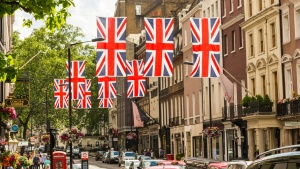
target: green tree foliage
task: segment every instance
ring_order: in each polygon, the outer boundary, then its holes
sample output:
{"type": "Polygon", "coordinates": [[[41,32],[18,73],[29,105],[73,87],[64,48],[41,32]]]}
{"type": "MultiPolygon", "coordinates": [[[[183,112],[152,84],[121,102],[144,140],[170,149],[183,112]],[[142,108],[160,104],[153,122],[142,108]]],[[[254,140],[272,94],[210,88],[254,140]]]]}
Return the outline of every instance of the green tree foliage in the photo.
{"type": "MultiPolygon", "coordinates": [[[[44,20],[47,27],[51,30],[53,30],[58,27],[58,28],[65,23],[66,18],[70,15],[68,11],[69,7],[71,6],[75,6],[73,0],[33,0],[35,1],[27,0],[1,0],[0,3],[0,18],[7,14],[10,15],[14,14],[15,11],[19,9],[24,11],[30,14],[34,17],[35,20],[44,20]]],[[[32,21],[28,19],[24,19],[23,21],[23,25],[30,26],[31,26],[32,22],[32,21]]]]}
{"type": "MultiPolygon", "coordinates": [[[[34,31],[29,37],[23,40],[20,40],[17,33],[14,33],[14,47],[19,59],[19,67],[22,67],[32,56],[41,51],[43,51],[37,56],[20,71],[28,73],[30,80],[30,108],[17,108],[17,112],[19,120],[18,125],[23,128],[22,136],[24,139],[28,138],[28,129],[35,128],[41,128],[45,127],[46,121],[46,113],[48,110],[48,115],[51,125],[58,129],[69,128],[69,118],[68,109],[54,109],[53,84],[54,79],[66,79],[66,72],[67,50],[68,44],[78,42],[79,38],[83,37],[81,30],[70,25],[63,25],[61,29],[53,32],[50,31],[44,27],[34,31]],[[48,107],[46,111],[46,101],[48,103],[48,107]]],[[[86,109],[77,109],[76,111],[72,111],[72,124],[80,128],[85,127],[90,133],[98,130],[100,117],[104,114],[108,114],[108,109],[99,109],[98,106],[99,100],[97,100],[97,81],[94,77],[95,73],[95,49],[93,46],[80,44],[71,47],[71,60],[86,60],[86,79],[92,79],[92,100],[93,108],[88,110],[86,109]]],[[[24,85],[16,83],[15,95],[24,95],[24,85]]]]}
{"type": "Polygon", "coordinates": [[[6,54],[0,53],[0,82],[6,81],[7,79],[15,83],[18,72],[18,70],[16,64],[17,64],[16,59],[16,54],[6,54]]]}

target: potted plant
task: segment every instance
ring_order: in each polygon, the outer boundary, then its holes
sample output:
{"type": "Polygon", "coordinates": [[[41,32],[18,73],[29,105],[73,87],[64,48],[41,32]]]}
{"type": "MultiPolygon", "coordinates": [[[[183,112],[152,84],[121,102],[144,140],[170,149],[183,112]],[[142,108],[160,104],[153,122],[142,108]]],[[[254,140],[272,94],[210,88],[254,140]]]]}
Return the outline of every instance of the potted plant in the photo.
{"type": "Polygon", "coordinates": [[[129,132],[126,137],[126,138],[130,140],[134,139],[138,138],[137,137],[136,133],[132,132],[129,132]]]}
{"type": "Polygon", "coordinates": [[[213,138],[217,138],[221,135],[221,131],[220,131],[219,127],[208,127],[206,128],[202,131],[202,132],[205,138],[206,137],[213,138]]]}
{"type": "Polygon", "coordinates": [[[82,133],[78,130],[74,128],[70,129],[66,129],[68,130],[64,132],[60,135],[60,138],[63,143],[68,143],[73,142],[71,143],[75,142],[73,143],[77,142],[76,143],[80,142],[80,141],[84,135],[83,133],[82,133]]]}

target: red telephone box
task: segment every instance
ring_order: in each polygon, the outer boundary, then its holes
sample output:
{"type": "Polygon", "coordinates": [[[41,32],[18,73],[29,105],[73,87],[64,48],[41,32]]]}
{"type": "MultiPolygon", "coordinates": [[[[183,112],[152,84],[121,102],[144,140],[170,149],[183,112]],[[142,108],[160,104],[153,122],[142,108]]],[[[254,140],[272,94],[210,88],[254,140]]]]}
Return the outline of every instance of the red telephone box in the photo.
{"type": "Polygon", "coordinates": [[[53,152],[53,168],[56,169],[67,169],[67,165],[66,152],[60,151],[57,151],[53,152]]]}

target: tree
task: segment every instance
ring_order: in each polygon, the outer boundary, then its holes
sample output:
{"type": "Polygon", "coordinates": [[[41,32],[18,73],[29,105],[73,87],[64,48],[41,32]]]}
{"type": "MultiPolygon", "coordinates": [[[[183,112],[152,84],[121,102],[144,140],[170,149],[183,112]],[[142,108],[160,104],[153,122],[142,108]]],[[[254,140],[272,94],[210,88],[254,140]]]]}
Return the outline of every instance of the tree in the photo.
{"type": "MultiPolygon", "coordinates": [[[[46,25],[50,30],[54,30],[54,28],[58,27],[58,28],[65,23],[66,18],[70,15],[68,11],[69,7],[71,6],[75,6],[73,0],[36,0],[32,1],[28,0],[1,0],[0,3],[0,18],[7,14],[9,15],[13,15],[15,11],[19,9],[24,11],[32,15],[33,15],[34,19],[39,20],[44,20],[46,25]]],[[[27,20],[23,19],[23,24],[27,26],[31,26],[32,22],[32,21],[28,19],[27,20]]]]}
{"type": "MultiPolygon", "coordinates": [[[[45,125],[46,119],[46,109],[45,102],[48,101],[48,115],[51,125],[58,129],[61,129],[69,127],[69,122],[68,109],[54,109],[53,88],[53,79],[66,79],[66,72],[65,67],[67,59],[67,47],[69,43],[78,42],[78,38],[83,37],[81,30],[70,25],[63,25],[61,29],[52,32],[44,27],[34,31],[29,37],[23,40],[20,40],[17,33],[14,33],[13,40],[16,52],[18,56],[20,65],[22,65],[28,61],[32,55],[40,51],[44,51],[21,70],[23,72],[28,72],[30,80],[30,108],[17,108],[18,119],[19,119],[18,125],[22,127],[22,136],[25,140],[28,135],[27,130],[33,128],[39,128],[45,125]],[[48,97],[46,101],[46,92],[48,97]]],[[[99,127],[94,124],[98,124],[101,114],[107,112],[107,109],[98,109],[97,90],[97,83],[95,79],[92,85],[93,101],[93,109],[87,110],[83,109],[72,112],[73,126],[86,127],[90,131],[92,131],[99,127]]],[[[72,60],[86,60],[86,78],[93,78],[95,69],[95,49],[91,46],[82,44],[73,46],[71,50],[72,54],[72,60]]],[[[23,95],[25,85],[16,83],[15,95],[23,95]]]]}

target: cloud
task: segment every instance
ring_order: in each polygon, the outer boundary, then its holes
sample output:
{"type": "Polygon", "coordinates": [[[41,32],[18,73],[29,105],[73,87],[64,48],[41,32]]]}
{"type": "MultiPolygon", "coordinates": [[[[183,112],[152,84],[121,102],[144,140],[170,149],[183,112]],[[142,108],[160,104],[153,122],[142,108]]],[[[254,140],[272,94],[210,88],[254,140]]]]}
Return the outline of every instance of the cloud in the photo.
{"type": "MultiPolygon", "coordinates": [[[[85,35],[85,36],[86,37],[81,40],[89,40],[95,38],[96,38],[96,17],[98,16],[105,17],[109,17],[113,16],[115,9],[115,4],[118,0],[74,0],[75,6],[70,8],[69,11],[71,15],[67,20],[66,23],[74,25],[72,26],[80,27],[85,35]]],[[[33,29],[41,27],[43,25],[43,21],[34,21],[32,26],[31,28],[23,27],[22,25],[24,17],[26,19],[32,19],[34,18],[30,15],[26,13],[21,11],[17,11],[15,14],[15,22],[13,28],[15,30],[19,32],[20,32],[20,38],[24,39],[24,38],[29,36],[33,30],[33,29]]]]}

